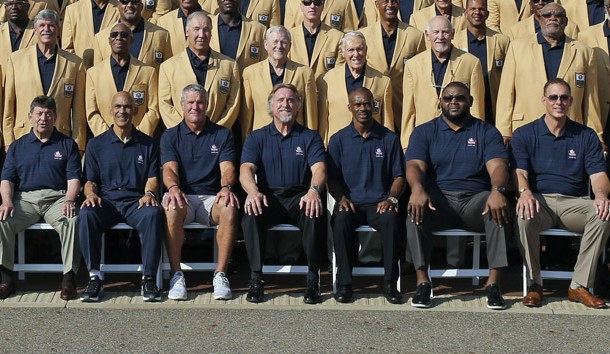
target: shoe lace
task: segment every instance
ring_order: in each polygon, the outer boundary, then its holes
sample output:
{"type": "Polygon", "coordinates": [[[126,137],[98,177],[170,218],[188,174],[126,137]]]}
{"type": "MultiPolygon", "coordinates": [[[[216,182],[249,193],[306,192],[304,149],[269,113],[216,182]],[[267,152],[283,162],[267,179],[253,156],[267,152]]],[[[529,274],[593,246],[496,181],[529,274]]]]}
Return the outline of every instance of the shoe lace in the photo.
{"type": "Polygon", "coordinates": [[[101,281],[96,277],[92,277],[87,285],[85,289],[85,293],[93,293],[97,292],[100,287],[100,285],[101,281]]]}
{"type": "Polygon", "coordinates": [[[217,285],[228,285],[229,283],[228,278],[227,278],[225,273],[223,272],[218,272],[214,277],[214,284],[217,285]]]}
{"type": "Polygon", "coordinates": [[[145,280],[143,287],[145,292],[151,293],[155,293],[157,292],[157,288],[153,278],[151,277],[147,277],[145,280]]]}

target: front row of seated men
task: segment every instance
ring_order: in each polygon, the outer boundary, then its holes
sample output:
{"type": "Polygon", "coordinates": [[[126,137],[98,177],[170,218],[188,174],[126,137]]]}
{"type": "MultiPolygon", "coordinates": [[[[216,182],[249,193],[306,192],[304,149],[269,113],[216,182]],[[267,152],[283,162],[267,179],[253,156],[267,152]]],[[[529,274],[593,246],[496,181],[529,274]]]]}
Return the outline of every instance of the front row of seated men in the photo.
{"type": "MultiPolygon", "coordinates": [[[[326,154],[320,135],[295,121],[302,101],[295,86],[282,83],[273,88],[268,101],[272,122],[248,136],[242,154],[239,180],[246,194],[242,224],[251,271],[250,288],[245,298],[252,303],[264,300],[262,273],[266,228],[290,221],[303,231],[303,244],[309,269],[304,302],[311,304],[321,301],[319,283],[325,213],[321,191],[327,184],[336,203],[331,221],[338,266],[337,302],[350,302],[353,296],[351,273],[355,254],[353,230],[363,221],[379,230],[383,239],[385,296],[389,303],[402,303],[402,297],[396,288],[401,223],[398,202],[407,181],[411,189],[407,210],[407,238],[416,268],[417,288],[411,303],[416,307],[431,307],[431,283],[427,272],[431,251],[431,232],[440,228],[465,228],[486,233],[490,274],[486,287],[488,308],[507,308],[499,288],[500,270],[507,265],[505,231],[512,226],[510,204],[505,195],[509,180],[509,155],[513,161],[519,198],[516,205],[517,228],[530,286],[523,305],[534,307],[542,305],[542,283],[539,258],[539,231],[559,227],[584,234],[568,295],[569,299],[592,308],[606,308],[606,303],[586,290],[594,285],[596,264],[610,232],[610,188],[600,142],[593,130],[567,118],[572,99],[570,85],[558,78],[545,84],[542,100],[547,113],[516,131],[512,140],[512,155],[507,150],[498,129],[471,116],[472,99],[468,87],[459,81],[448,84],[441,92],[441,115],[415,129],[404,159],[397,135],[373,120],[374,97],[366,87],[353,90],[348,97],[353,122],[332,137],[326,154]],[[595,200],[587,198],[589,177],[595,200]]],[[[15,293],[14,267],[14,235],[42,218],[60,233],[64,271],[61,296],[64,300],[76,298],[75,278],[82,249],[91,279],[80,299],[98,302],[103,290],[103,276],[100,270],[101,233],[123,220],[137,230],[142,242],[142,294],[144,301],[158,301],[161,297],[154,280],[164,230],[162,209],[157,204],[158,149],[153,140],[133,128],[132,121],[137,109],[129,93],[119,92],[113,97],[111,109],[115,124],[86,147],[83,203],[78,217],[75,202],[80,189],[81,174],[78,149],[74,141],[53,129],[56,117],[54,100],[44,96],[34,99],[30,111],[31,132],[10,146],[2,173],[0,216],[0,299],[15,293]]],[[[203,86],[192,84],[182,90],[181,105],[186,117],[179,125],[167,131],[160,141],[165,193],[161,202],[167,218],[167,244],[172,274],[168,298],[187,299],[186,284],[180,268],[181,249],[184,239],[183,224],[194,221],[209,225],[218,225],[219,263],[214,276],[214,298],[229,299],[233,296],[225,273],[237,230],[239,202],[232,190],[238,180],[232,134],[226,129],[211,122],[205,114],[209,100],[203,86]]]]}

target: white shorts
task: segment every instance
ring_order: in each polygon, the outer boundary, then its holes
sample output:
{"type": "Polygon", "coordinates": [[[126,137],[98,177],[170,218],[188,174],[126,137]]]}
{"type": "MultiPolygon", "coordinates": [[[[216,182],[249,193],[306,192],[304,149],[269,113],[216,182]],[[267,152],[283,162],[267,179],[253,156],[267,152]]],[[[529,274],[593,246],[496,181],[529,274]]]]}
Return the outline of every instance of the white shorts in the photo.
{"type": "MultiPolygon", "coordinates": [[[[187,207],[186,205],[187,210],[184,224],[195,222],[208,226],[212,226],[217,225],[212,221],[211,216],[212,208],[213,208],[216,195],[186,195],[188,202],[187,207]]],[[[163,197],[163,204],[167,196],[166,192],[163,197]]]]}

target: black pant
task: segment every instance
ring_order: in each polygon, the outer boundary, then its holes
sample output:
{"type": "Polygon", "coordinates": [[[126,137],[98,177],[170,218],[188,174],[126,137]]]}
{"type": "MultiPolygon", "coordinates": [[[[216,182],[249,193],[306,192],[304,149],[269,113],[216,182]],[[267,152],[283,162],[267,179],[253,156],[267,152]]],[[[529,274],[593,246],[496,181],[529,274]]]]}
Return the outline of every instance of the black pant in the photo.
{"type": "Polygon", "coordinates": [[[361,225],[368,225],[374,228],[381,234],[384,270],[384,280],[391,282],[396,282],[399,276],[398,265],[399,252],[398,251],[400,239],[399,234],[400,227],[398,213],[394,211],[387,211],[382,214],[377,213],[377,203],[373,204],[363,204],[355,205],[356,212],[348,211],[338,211],[338,203],[335,207],[332,220],[333,226],[333,233],[334,247],[338,270],[337,271],[337,278],[340,285],[352,285],[352,271],[354,260],[357,254],[358,248],[358,238],[354,230],[361,225]]]}
{"type": "MultiPolygon", "coordinates": [[[[298,226],[302,232],[302,243],[307,259],[309,270],[316,273],[319,269],[319,263],[323,255],[321,251],[324,238],[325,220],[325,214],[318,218],[310,218],[305,215],[305,209],[301,210],[299,206],[299,200],[308,192],[307,187],[299,186],[275,189],[265,194],[269,207],[264,207],[261,215],[251,215],[245,214],[242,220],[246,250],[248,255],[250,266],[252,272],[262,272],[263,258],[265,253],[266,235],[269,228],[282,223],[289,223],[298,226]]],[[[322,213],[325,213],[325,208],[322,208],[322,213]]]]}

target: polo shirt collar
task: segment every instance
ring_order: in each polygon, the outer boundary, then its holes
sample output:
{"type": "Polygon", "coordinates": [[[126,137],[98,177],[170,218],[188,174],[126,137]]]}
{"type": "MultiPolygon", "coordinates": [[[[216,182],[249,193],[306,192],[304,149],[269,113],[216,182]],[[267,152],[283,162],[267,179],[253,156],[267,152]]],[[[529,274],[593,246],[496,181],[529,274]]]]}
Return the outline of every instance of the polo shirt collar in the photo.
{"type": "Polygon", "coordinates": [[[345,63],[345,78],[352,78],[355,80],[362,79],[366,71],[367,65],[366,63],[361,74],[358,79],[355,79],[352,74],[350,69],[347,63],[345,63]]]}
{"type": "Polygon", "coordinates": [[[56,49],[55,52],[51,57],[47,59],[43,54],[39,47],[36,45],[37,54],[37,58],[40,60],[50,61],[55,59],[57,55],[57,51],[58,47],[56,45],[56,49]]]}
{"type": "MultiPolygon", "coordinates": [[[[60,136],[55,127],[53,127],[53,131],[50,136],[48,140],[55,143],[59,141],[60,136]]],[[[33,129],[34,128],[31,128],[29,133],[28,134],[28,138],[29,142],[33,143],[41,140],[34,134],[33,129]]]]}
{"type": "Polygon", "coordinates": [[[121,66],[117,60],[112,56],[110,56],[111,66],[113,67],[117,67],[121,68],[126,67],[128,68],[130,64],[130,56],[127,60],[125,65],[123,66],[121,66]]]}
{"type": "Polygon", "coordinates": [[[468,42],[472,44],[475,44],[479,42],[485,42],[486,38],[484,38],[481,40],[480,40],[469,31],[467,29],[467,34],[468,42]]]}
{"type": "MultiPolygon", "coordinates": [[[[179,132],[184,135],[188,135],[192,134],[193,135],[198,135],[192,131],[186,124],[185,119],[183,119],[179,124],[179,132]]],[[[203,135],[210,132],[211,127],[210,120],[206,117],[207,120],[203,130],[202,131],[199,135],[203,135]]]]}
{"type": "MultiPolygon", "coordinates": [[[[550,45],[548,42],[544,37],[541,32],[540,30],[536,35],[537,35],[537,40],[539,44],[546,44],[550,46],[550,45]]],[[[563,37],[561,40],[559,40],[556,46],[557,47],[563,48],[565,44],[565,33],[563,37]]]]}
{"type": "MultiPolygon", "coordinates": [[[[184,12],[183,12],[181,7],[178,8],[177,17],[179,18],[183,18],[185,19],[189,16],[186,16],[184,12]]],[[[202,11],[202,9],[200,5],[197,5],[197,8],[193,11],[190,13],[198,11],[202,11]]]]}
{"type": "MultiPolygon", "coordinates": [[[[303,127],[297,122],[295,121],[292,127],[292,128],[287,135],[282,137],[288,137],[292,135],[297,136],[303,131],[303,127]]],[[[282,135],[276,128],[273,121],[271,123],[266,126],[267,131],[273,136],[282,136],[282,135]]]]}
{"type": "MultiPolygon", "coordinates": [[[[576,127],[573,121],[568,118],[564,127],[564,132],[560,135],[555,138],[566,137],[571,137],[575,136],[575,129],[576,127]]],[[[549,135],[554,136],[550,131],[547,126],[544,120],[545,115],[542,115],[535,123],[538,129],[539,135],[549,135]]]]}
{"type": "MultiPolygon", "coordinates": [[[[477,118],[475,118],[470,115],[465,119],[464,125],[457,130],[458,131],[466,130],[470,130],[473,125],[475,121],[473,120],[477,118]]],[[[442,115],[438,117],[439,124],[441,130],[447,130],[455,132],[457,132],[449,126],[445,120],[442,115]]]]}
{"type": "MultiPolygon", "coordinates": [[[[114,124],[112,124],[109,129],[108,140],[110,143],[114,143],[118,142],[123,143],[123,142],[116,134],[113,129],[114,124]]],[[[133,127],[132,125],[132,131],[131,136],[127,144],[135,142],[139,142],[138,136],[138,132],[134,125],[133,127]]]]}
{"type": "Polygon", "coordinates": [[[231,28],[236,28],[241,27],[242,23],[242,15],[238,16],[238,19],[235,26],[231,26],[231,25],[225,23],[222,17],[223,16],[218,16],[218,26],[225,25],[231,28]]]}
{"type": "Polygon", "coordinates": [[[303,30],[305,38],[310,37],[316,37],[320,32],[321,27],[322,23],[321,21],[320,23],[316,28],[315,33],[311,33],[306,29],[304,25],[302,25],[303,30]]]}
{"type": "Polygon", "coordinates": [[[188,46],[186,49],[187,50],[187,54],[191,63],[196,67],[198,68],[204,66],[204,67],[208,67],[211,54],[211,49],[209,50],[208,55],[207,55],[205,60],[201,60],[188,46]]]}
{"type": "MultiPolygon", "coordinates": [[[[381,126],[377,121],[373,120],[373,125],[371,130],[369,134],[366,139],[372,138],[370,139],[379,139],[381,136],[381,126]]],[[[361,137],[363,137],[361,135],[355,128],[353,121],[349,124],[349,130],[350,128],[352,138],[361,137]]]]}
{"type": "Polygon", "coordinates": [[[104,8],[108,5],[108,2],[105,4],[103,8],[99,7],[95,1],[91,0],[91,6],[93,10],[97,9],[101,9],[100,10],[104,8]]]}
{"type": "Polygon", "coordinates": [[[382,30],[382,38],[394,39],[397,38],[398,28],[398,26],[397,26],[392,34],[393,35],[388,35],[383,26],[381,26],[382,30]]]}

